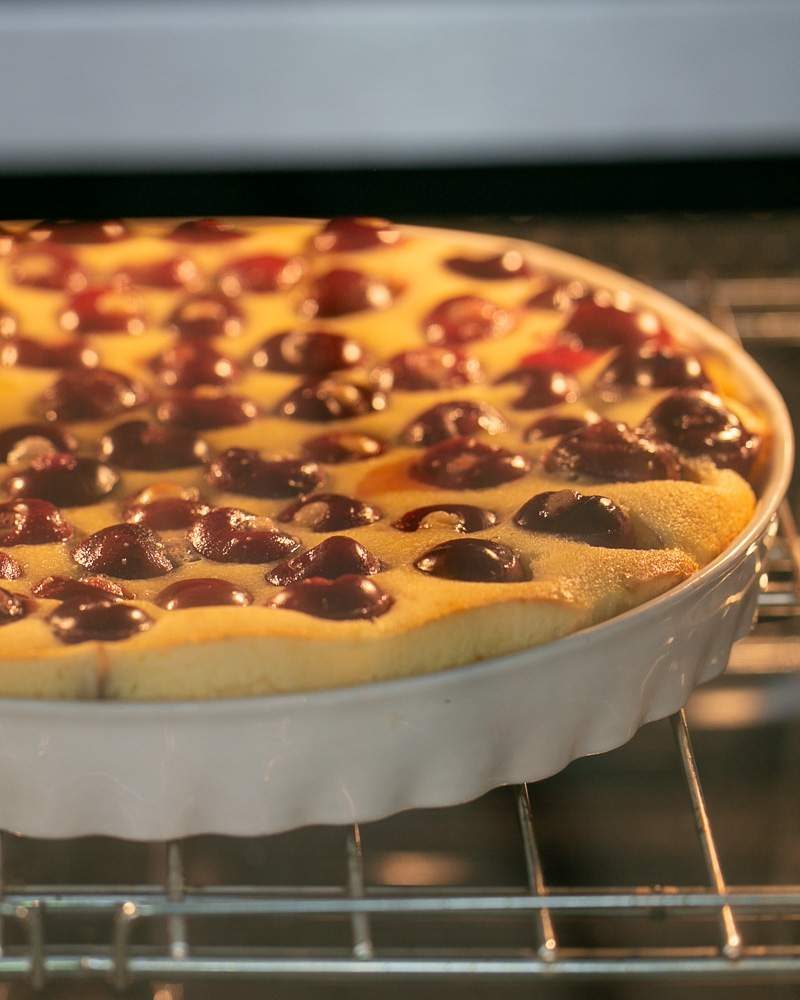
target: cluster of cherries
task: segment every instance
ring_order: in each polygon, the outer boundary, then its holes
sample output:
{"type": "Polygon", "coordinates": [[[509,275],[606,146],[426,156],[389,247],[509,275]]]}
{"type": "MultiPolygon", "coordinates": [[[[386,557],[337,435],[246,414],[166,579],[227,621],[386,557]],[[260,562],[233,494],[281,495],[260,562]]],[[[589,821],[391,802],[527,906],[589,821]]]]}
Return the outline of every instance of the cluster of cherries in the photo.
{"type": "MultiPolygon", "coordinates": [[[[217,350],[211,340],[238,334],[243,319],[236,295],[292,289],[306,274],[302,259],[259,254],[225,266],[212,293],[199,291],[199,270],[183,255],[120,270],[110,287],[94,288],[69,251],[69,245],[122,241],[129,235],[123,222],[41,222],[21,238],[11,277],[21,285],[69,291],[71,298],[60,324],[72,333],[141,332],[145,325],[129,294],[136,285],[189,291],[169,319],[177,344],[149,364],[167,394],[155,404],[156,422],[127,418],[102,436],[99,458],[77,455],[77,441],[58,423],[123,416],[151,401],[138,381],[99,366],[99,355],[79,339],[51,347],[18,335],[13,316],[0,315],[0,363],[63,369],[40,399],[45,422],[19,425],[0,432],[0,460],[13,464],[3,486],[10,499],[0,505],[0,543],[7,547],[67,540],[72,533],[59,508],[96,503],[115,490],[121,469],[156,471],[205,465],[208,484],[227,493],[290,501],[276,520],[331,534],[369,524],[383,516],[375,505],[323,491],[323,465],[366,460],[384,453],[387,443],[362,432],[336,431],[307,439],[299,458],[265,459],[254,449],[230,448],[213,458],[201,431],[246,423],[259,413],[255,402],[226,390],[242,371],[238,362],[217,350]],[[18,460],[30,439],[43,439],[48,447],[26,463],[18,460]]],[[[521,386],[512,408],[533,411],[578,399],[577,372],[613,348],[616,354],[597,379],[602,390],[650,387],[673,389],[637,430],[599,418],[541,414],[525,432],[526,440],[558,438],[543,458],[544,468],[565,478],[628,481],[681,478],[684,456],[709,456],[719,465],[747,474],[760,443],[714,395],[699,359],[675,349],[657,318],[603,299],[577,283],[556,282],[526,303],[531,308],[569,309],[567,328],[551,348],[527,356],[500,380],[521,386]]],[[[50,577],[34,586],[34,595],[63,602],[49,621],[63,642],[125,638],[153,624],[144,610],[123,601],[131,595],[111,579],[153,579],[173,571],[176,559],[157,531],[185,531],[194,554],[215,562],[277,563],[265,579],[281,589],[270,604],[332,619],[376,618],[394,602],[371,578],[385,567],[356,540],[336,533],[302,554],[299,539],[238,508],[212,508],[191,490],[176,495],[133,498],[123,510],[124,522],[93,533],[72,552],[86,578],[50,577]]],[[[510,331],[516,314],[474,294],[445,300],[423,319],[424,344],[371,369],[361,344],[342,334],[322,330],[273,334],[255,352],[250,361],[257,369],[302,375],[301,383],[277,404],[280,416],[314,423],[346,419],[385,409],[390,390],[454,389],[483,381],[481,366],[465,346],[510,331]]],[[[507,430],[504,415],[484,402],[449,400],[420,413],[401,433],[403,443],[425,449],[409,470],[414,479],[446,490],[485,489],[518,479],[530,471],[530,459],[477,437],[507,430]]],[[[534,495],[513,517],[518,527],[607,546],[630,547],[635,543],[627,515],[609,499],[568,489],[534,495]]],[[[426,551],[414,564],[420,572],[449,579],[492,582],[529,580],[531,570],[511,548],[489,539],[459,537],[426,551]]],[[[386,306],[400,290],[352,269],[336,268],[316,279],[298,309],[305,317],[329,317],[386,306]]],[[[389,247],[401,241],[399,230],[380,219],[339,219],[325,225],[311,242],[318,253],[389,247]]],[[[443,503],[410,510],[393,525],[402,532],[442,523],[464,536],[494,526],[496,515],[475,505],[443,503]]],[[[210,604],[248,605],[253,595],[221,579],[201,578],[171,583],[155,599],[166,610],[210,604]]],[[[453,257],[444,265],[455,272],[492,282],[529,277],[528,265],[518,252],[479,258],[453,257]]],[[[247,234],[230,223],[198,219],[178,225],[169,236],[178,243],[234,241],[247,234]]],[[[30,611],[32,601],[0,588],[0,623],[18,620],[30,611]]],[[[0,578],[16,579],[23,571],[12,556],[0,552],[0,578]]]]}

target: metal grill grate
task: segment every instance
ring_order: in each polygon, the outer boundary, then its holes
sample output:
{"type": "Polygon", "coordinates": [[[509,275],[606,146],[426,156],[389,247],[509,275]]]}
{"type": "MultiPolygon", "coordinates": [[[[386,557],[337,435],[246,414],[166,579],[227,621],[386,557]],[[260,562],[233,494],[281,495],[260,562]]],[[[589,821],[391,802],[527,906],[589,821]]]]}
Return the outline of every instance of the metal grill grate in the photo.
{"type": "MultiPolygon", "coordinates": [[[[537,834],[536,787],[518,786],[508,800],[518,832],[519,867],[528,881],[509,887],[470,887],[455,877],[412,889],[371,884],[368,874],[369,840],[356,825],[345,835],[341,884],[304,885],[216,883],[204,889],[185,878],[185,843],[152,844],[147,850],[161,872],[159,880],[141,884],[0,884],[0,979],[27,979],[37,989],[53,978],[102,979],[122,988],[132,981],[179,982],[192,977],[335,977],[351,980],[366,977],[543,977],[550,980],[631,977],[652,980],[800,981],[800,944],[791,943],[793,922],[800,920],[800,884],[731,885],[725,880],[683,710],[669,719],[674,735],[675,763],[687,790],[706,879],[704,885],[579,888],[549,885],[545,879],[537,834]],[[713,921],[718,942],[627,947],[575,946],[560,935],[560,920],[581,915],[600,915],[609,922],[641,917],[713,921]],[[379,925],[390,916],[394,926],[421,921],[470,922],[473,934],[468,945],[423,948],[385,941],[379,925]],[[308,920],[332,921],[344,932],[337,945],[320,945],[302,931],[308,920]],[[262,943],[230,945],[221,930],[238,918],[246,919],[262,943]],[[90,943],[75,943],[81,936],[48,935],[52,925],[69,927],[88,919],[101,929],[90,943]],[[766,920],[788,927],[787,943],[763,944],[752,930],[766,920]],[[524,941],[502,943],[504,921],[523,921],[524,941]],[[277,945],[272,931],[276,920],[297,929],[291,944],[277,945]]],[[[791,511],[785,505],[763,583],[758,624],[752,636],[737,645],[731,667],[734,675],[775,673],[786,677],[800,669],[800,646],[795,628],[800,612],[800,544],[791,511]]],[[[778,294],[790,302],[800,300],[800,282],[787,294],[787,282],[735,282],[710,285],[701,282],[669,290],[710,314],[735,335],[741,310],[756,320],[746,329],[748,336],[775,336],[774,326],[759,321],[778,294]]],[[[247,842],[229,838],[225,849],[237,853],[247,842]]],[[[3,833],[3,854],[15,838],[3,833]]]]}

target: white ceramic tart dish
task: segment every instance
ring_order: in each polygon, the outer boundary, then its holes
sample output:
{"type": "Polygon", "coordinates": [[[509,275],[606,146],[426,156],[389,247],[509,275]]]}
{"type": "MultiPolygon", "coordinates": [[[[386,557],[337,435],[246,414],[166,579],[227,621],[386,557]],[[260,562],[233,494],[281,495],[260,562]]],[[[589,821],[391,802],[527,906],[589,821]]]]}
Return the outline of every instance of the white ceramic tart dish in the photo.
{"type": "Polygon", "coordinates": [[[365,820],[408,807],[461,802],[501,783],[546,777],[577,756],[618,746],[640,725],[682,706],[695,685],[723,671],[732,644],[750,625],[763,552],[792,467],[791,425],[779,394],[753,361],[697,315],[631,280],[547,248],[502,238],[370,223],[233,220],[222,225],[157,221],[118,227],[13,224],[1,273],[0,446],[5,444],[0,535],[9,623],[0,629],[0,826],[39,837],[103,833],[136,838],[267,833],[308,823],[365,820]]]}

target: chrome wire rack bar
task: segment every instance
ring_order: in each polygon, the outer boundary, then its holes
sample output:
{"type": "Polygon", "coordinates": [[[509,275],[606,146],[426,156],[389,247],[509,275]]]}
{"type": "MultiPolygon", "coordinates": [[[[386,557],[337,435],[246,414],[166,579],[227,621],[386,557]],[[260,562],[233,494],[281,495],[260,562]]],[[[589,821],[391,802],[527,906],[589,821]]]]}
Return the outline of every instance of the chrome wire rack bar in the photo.
{"type": "MultiPolygon", "coordinates": [[[[675,766],[684,784],[693,816],[697,850],[706,872],[704,885],[567,886],[547,883],[546,858],[540,849],[536,786],[518,785],[509,797],[518,838],[520,884],[473,887],[453,878],[411,888],[370,882],[370,830],[355,825],[342,837],[341,882],[321,884],[243,884],[222,880],[212,885],[195,885],[187,878],[186,844],[178,841],[148,847],[160,878],[143,883],[19,883],[0,877],[0,980],[26,979],[38,990],[54,979],[102,980],[122,989],[132,982],[178,983],[192,979],[298,977],[306,979],[438,979],[474,976],[490,979],[597,980],[621,977],[660,982],[800,982],[800,884],[730,884],[725,877],[684,710],[668,720],[674,735],[675,766]],[[716,923],[717,943],[701,943],[700,936],[681,945],[615,947],[593,944],[578,947],[562,935],[561,920],[591,915],[618,922],[638,918],[716,923]],[[467,921],[474,932],[470,944],[443,947],[432,941],[423,946],[386,939],[380,928],[387,917],[395,927],[421,920],[457,924],[467,921]],[[328,921],[345,929],[337,944],[320,945],[302,930],[310,919],[328,921]],[[241,918],[257,929],[256,943],[231,945],[220,930],[241,918]],[[762,944],[755,930],[768,921],[789,928],[784,943],[762,944]],[[64,934],[63,928],[88,919],[101,929],[90,944],[64,934]],[[522,921],[523,938],[502,944],[503,929],[509,920],[522,921]],[[295,930],[291,944],[274,943],[276,921],[295,930]]],[[[800,615],[800,544],[792,512],[784,505],[762,583],[758,622],[752,636],[738,643],[731,664],[732,676],[774,674],[787,677],[800,670],[800,643],[793,626],[800,615]]],[[[742,330],[744,337],[790,338],[762,319],[769,312],[794,318],[794,302],[800,302],[800,282],[698,282],[669,290],[702,309],[735,336],[741,329],[741,314],[758,319],[742,330]]],[[[243,851],[245,841],[227,837],[226,850],[243,851]]],[[[14,838],[4,832],[0,861],[14,838]]]]}

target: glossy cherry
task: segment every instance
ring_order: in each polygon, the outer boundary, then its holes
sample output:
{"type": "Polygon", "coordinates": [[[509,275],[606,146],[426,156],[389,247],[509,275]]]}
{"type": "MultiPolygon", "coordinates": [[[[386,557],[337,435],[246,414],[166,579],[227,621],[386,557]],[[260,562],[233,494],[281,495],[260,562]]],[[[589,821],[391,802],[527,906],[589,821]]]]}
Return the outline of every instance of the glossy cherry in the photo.
{"type": "Polygon", "coordinates": [[[124,521],[143,525],[155,531],[179,530],[189,528],[197,519],[210,511],[211,507],[200,499],[188,497],[173,496],[152,499],[148,501],[135,499],[128,502],[121,511],[124,521]]]}
{"type": "Polygon", "coordinates": [[[496,434],[506,431],[508,426],[501,413],[489,404],[473,400],[455,400],[437,404],[418,415],[402,432],[401,438],[404,443],[419,446],[429,446],[451,438],[468,436],[480,432],[496,434]]]}
{"type": "Polygon", "coordinates": [[[15,366],[52,369],[77,368],[96,368],[99,364],[99,355],[94,349],[76,340],[55,344],[49,344],[30,338],[18,336],[0,340],[0,365],[10,367],[15,366]]]}
{"type": "Polygon", "coordinates": [[[305,382],[285,396],[278,404],[277,411],[283,417],[312,422],[323,422],[347,419],[385,410],[388,405],[388,394],[381,388],[365,382],[348,381],[334,378],[326,378],[318,380],[305,382]]]}
{"type": "Polygon", "coordinates": [[[253,603],[253,597],[250,592],[228,581],[217,578],[193,578],[178,581],[167,586],[155,597],[155,603],[167,611],[173,611],[196,607],[215,606],[229,606],[244,607],[253,603]]]}
{"type": "Polygon", "coordinates": [[[401,390],[412,391],[450,389],[482,381],[483,375],[480,362],[462,351],[447,347],[427,346],[408,350],[394,356],[389,362],[394,379],[394,387],[401,390]]]}
{"type": "Polygon", "coordinates": [[[200,218],[187,220],[177,225],[168,236],[172,239],[180,242],[193,243],[213,243],[226,242],[243,237],[246,233],[238,228],[232,223],[212,218],[200,218]]]}
{"type": "Polygon", "coordinates": [[[596,495],[584,495],[574,490],[566,489],[537,494],[528,500],[514,515],[514,522],[524,530],[558,535],[581,541],[593,546],[620,548],[635,548],[634,532],[629,516],[613,501],[607,497],[596,495]]]}
{"type": "Polygon", "coordinates": [[[416,569],[425,574],[442,578],[467,582],[512,583],[530,579],[530,572],[517,554],[506,545],[486,539],[467,538],[446,541],[434,547],[415,560],[414,565],[416,569]]]}
{"type": "Polygon", "coordinates": [[[12,556],[4,552],[0,552],[0,579],[13,580],[23,577],[23,569],[20,563],[12,556]]]}
{"type": "Polygon", "coordinates": [[[487,529],[497,523],[497,516],[491,511],[473,505],[441,503],[419,507],[408,511],[392,524],[395,529],[405,532],[415,532],[420,529],[446,529],[465,534],[487,529]]]}
{"type": "Polygon", "coordinates": [[[217,285],[225,295],[235,297],[243,293],[270,293],[276,291],[286,291],[298,283],[304,272],[304,264],[301,257],[289,257],[270,254],[261,254],[238,259],[227,263],[217,275],[217,285]]]}
{"type": "Polygon", "coordinates": [[[511,382],[518,383],[523,387],[522,394],[512,402],[512,408],[519,410],[527,410],[538,409],[559,404],[573,402],[579,397],[580,391],[578,383],[573,376],[561,372],[532,367],[524,367],[513,370],[500,378],[499,383],[503,384],[511,382]]]}
{"type": "Polygon", "coordinates": [[[650,339],[666,342],[669,338],[661,320],[652,312],[632,308],[622,308],[597,296],[586,296],[576,302],[566,324],[566,331],[585,348],[603,350],[614,348],[634,349],[650,339]]]}
{"type": "Polygon", "coordinates": [[[652,410],[642,426],[644,432],[666,442],[688,455],[709,457],[718,467],[733,469],[743,475],[747,475],[760,448],[761,440],[758,435],[748,431],[734,413],[728,409],[716,394],[706,391],[677,390],[666,397],[652,410]]]}
{"type": "Polygon", "coordinates": [[[207,293],[196,293],[179,303],[168,318],[167,323],[182,338],[207,338],[237,336],[242,330],[242,311],[230,298],[222,295],[207,293]]]}
{"type": "Polygon", "coordinates": [[[101,437],[99,448],[101,456],[120,468],[140,470],[161,470],[185,468],[202,464],[209,456],[209,447],[193,430],[177,425],[155,424],[142,420],[133,420],[118,424],[101,437]]]}
{"type": "Polygon", "coordinates": [[[693,355],[679,351],[670,346],[646,345],[636,350],[621,350],[612,360],[596,380],[599,387],[611,387],[615,386],[645,388],[710,388],[710,382],[699,359],[693,355]]]}
{"type": "Polygon", "coordinates": [[[563,436],[545,456],[544,464],[547,471],[571,478],[585,476],[600,480],[630,482],[681,478],[681,464],[673,448],[653,440],[621,423],[602,420],[563,436]]]}
{"type": "Polygon", "coordinates": [[[370,435],[355,431],[341,431],[317,436],[304,442],[302,446],[302,453],[311,460],[325,464],[341,464],[367,460],[383,454],[386,449],[385,443],[370,435]]]}
{"type": "Polygon", "coordinates": [[[163,400],[156,409],[157,420],[164,422],[201,430],[242,425],[254,419],[258,413],[257,405],[249,398],[231,394],[198,393],[193,391],[182,390],[174,393],[167,399],[163,400]]]}
{"type": "Polygon", "coordinates": [[[435,345],[458,345],[502,336],[510,331],[515,324],[515,316],[511,311],[480,297],[471,295],[464,295],[444,300],[423,319],[422,328],[428,342],[435,345]]]}
{"type": "Polygon", "coordinates": [[[350,368],[362,362],[364,353],[357,341],[338,333],[319,331],[290,331],[273,335],[263,342],[253,355],[252,362],[256,368],[273,371],[316,376],[322,376],[332,371],[350,368]]]}
{"type": "Polygon", "coordinates": [[[369,576],[380,572],[383,568],[380,560],[356,540],[343,535],[336,535],[326,539],[315,547],[278,565],[266,573],[265,577],[268,583],[283,587],[311,578],[321,578],[331,580],[347,575],[369,576]]]}
{"type": "Polygon", "coordinates": [[[90,572],[104,574],[123,579],[147,579],[164,575],[172,571],[174,567],[159,537],[151,530],[140,524],[122,523],[102,528],[87,537],[73,552],[74,561],[90,572]]]}
{"type": "Polygon", "coordinates": [[[184,256],[174,256],[166,259],[123,265],[116,271],[116,277],[121,283],[142,287],[168,290],[193,288],[199,284],[201,280],[199,268],[193,260],[184,256]]]}
{"type": "Polygon", "coordinates": [[[542,416],[528,426],[524,433],[524,439],[529,442],[568,434],[586,427],[600,419],[597,414],[577,416],[571,416],[555,414],[542,416]]]}
{"type": "Polygon", "coordinates": [[[319,252],[349,252],[397,245],[401,238],[399,230],[391,223],[384,219],[365,217],[338,217],[328,221],[312,239],[312,248],[319,252]]]}
{"type": "Polygon", "coordinates": [[[359,499],[332,493],[320,493],[311,495],[292,504],[280,511],[277,518],[282,522],[291,522],[315,532],[326,532],[347,530],[367,525],[375,522],[381,518],[382,512],[376,507],[359,499]]]}
{"type": "Polygon", "coordinates": [[[22,595],[11,592],[4,588],[0,587],[0,626],[6,625],[21,620],[27,616],[33,608],[34,604],[22,595]]]}
{"type": "Polygon", "coordinates": [[[111,243],[126,238],[130,233],[122,220],[86,220],[60,219],[58,220],[43,220],[33,225],[26,233],[28,239],[37,242],[46,242],[71,245],[111,243]]]}
{"type": "Polygon", "coordinates": [[[55,637],[66,644],[76,644],[89,641],[101,642],[120,641],[147,630],[154,624],[153,619],[139,607],[117,601],[112,598],[102,599],[78,597],[64,602],[49,615],[48,620],[55,637]]]}
{"type": "Polygon", "coordinates": [[[43,544],[60,541],[70,537],[73,531],[56,506],[45,500],[30,498],[0,502],[0,545],[6,546],[43,544]]]}
{"type": "Polygon", "coordinates": [[[392,304],[394,293],[391,287],[383,281],[353,269],[337,268],[318,277],[312,285],[308,296],[300,305],[300,313],[309,318],[329,318],[372,309],[384,309],[392,304]]]}
{"type": "Polygon", "coordinates": [[[431,447],[410,467],[410,474],[422,482],[445,489],[481,489],[497,486],[520,478],[530,470],[530,462],[523,456],[472,437],[449,439],[431,447]]]}
{"type": "Polygon", "coordinates": [[[51,444],[56,451],[67,452],[77,450],[78,441],[70,432],[54,423],[43,424],[33,423],[24,423],[11,426],[0,430],[0,462],[5,463],[14,458],[14,452],[24,448],[26,442],[35,439],[43,439],[51,444]]]}
{"type": "Polygon", "coordinates": [[[237,508],[216,508],[195,521],[189,531],[189,540],[198,553],[205,558],[215,562],[256,564],[271,562],[291,555],[301,547],[299,540],[272,527],[271,523],[237,508]]]}
{"type": "Polygon", "coordinates": [[[208,466],[207,479],[218,490],[267,499],[289,498],[309,493],[322,482],[323,476],[315,462],[289,458],[273,459],[263,459],[257,450],[234,447],[225,450],[208,466]]]}
{"type": "Polygon", "coordinates": [[[563,311],[572,308],[577,300],[585,298],[590,294],[587,286],[578,280],[562,281],[553,280],[529,298],[526,304],[527,308],[563,311]]]}
{"type": "Polygon", "coordinates": [[[531,270],[522,254],[514,249],[501,253],[477,258],[460,256],[450,258],[445,261],[445,266],[450,270],[477,280],[496,281],[530,277],[531,270]]]}
{"type": "Polygon", "coordinates": [[[520,359],[519,367],[525,369],[539,368],[544,370],[561,372],[567,374],[572,374],[593,363],[603,355],[603,351],[590,350],[583,348],[572,342],[558,343],[548,348],[525,355],[520,359]]]}
{"type": "Polygon", "coordinates": [[[67,331],[84,335],[95,334],[123,334],[139,335],[145,330],[145,323],[138,301],[130,292],[113,286],[88,287],[71,296],[67,308],[60,314],[59,321],[62,328],[67,331]]]}
{"type": "Polygon", "coordinates": [[[270,607],[298,611],[315,617],[334,620],[370,620],[385,614],[394,605],[394,599],[370,579],[355,575],[347,575],[331,581],[322,579],[307,579],[282,590],[266,603],[270,607]]]}
{"type": "Polygon", "coordinates": [[[219,386],[227,384],[240,376],[240,368],[236,361],[214,349],[209,343],[200,340],[182,342],[151,359],[148,365],[163,385],[171,389],[192,389],[202,385],[209,386],[219,386]]]}
{"type": "Polygon", "coordinates": [[[142,386],[124,374],[101,368],[91,370],[77,369],[64,372],[40,397],[41,408],[47,420],[80,421],[106,419],[142,405],[148,401],[148,394],[142,386]]]}
{"type": "Polygon", "coordinates": [[[71,253],[58,247],[44,245],[21,248],[10,264],[9,271],[12,282],[16,285],[44,290],[65,291],[72,293],[79,292],[87,286],[88,282],[86,274],[71,253]]]}
{"type": "Polygon", "coordinates": [[[18,323],[15,315],[0,304],[0,338],[9,338],[16,335],[18,328],[18,323]]]}
{"type": "Polygon", "coordinates": [[[118,473],[106,464],[95,459],[57,452],[37,457],[29,466],[20,469],[5,479],[3,486],[11,497],[28,499],[33,498],[45,500],[59,507],[85,506],[98,502],[111,493],[119,479],[118,473]]]}
{"type": "Polygon", "coordinates": [[[123,599],[131,596],[119,584],[102,576],[93,576],[82,579],[57,575],[46,577],[36,583],[32,588],[32,593],[36,596],[41,598],[62,601],[80,599],[84,601],[116,599],[123,599]]]}

